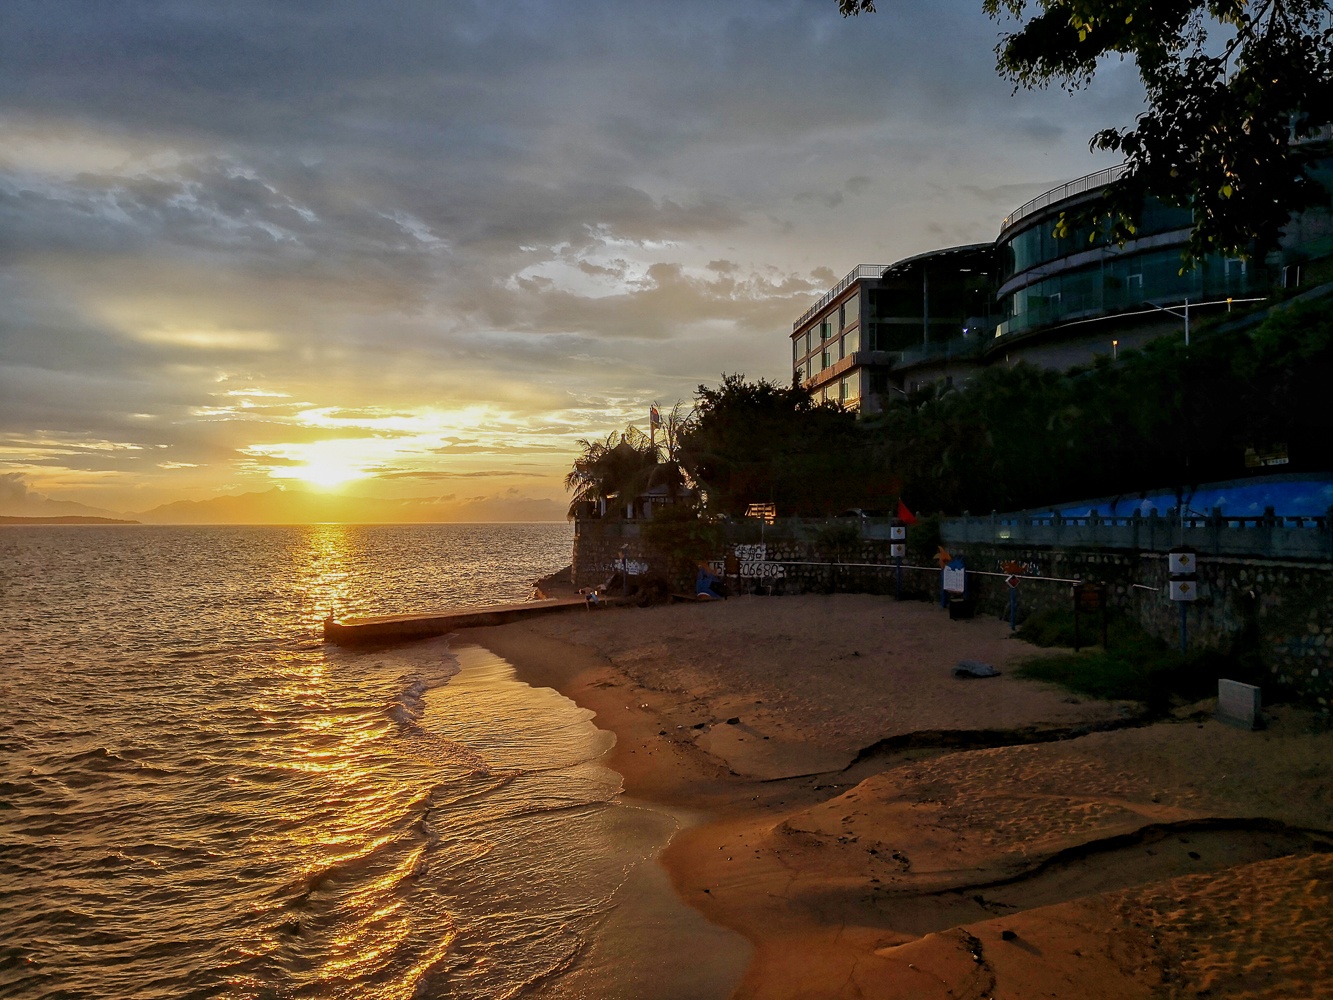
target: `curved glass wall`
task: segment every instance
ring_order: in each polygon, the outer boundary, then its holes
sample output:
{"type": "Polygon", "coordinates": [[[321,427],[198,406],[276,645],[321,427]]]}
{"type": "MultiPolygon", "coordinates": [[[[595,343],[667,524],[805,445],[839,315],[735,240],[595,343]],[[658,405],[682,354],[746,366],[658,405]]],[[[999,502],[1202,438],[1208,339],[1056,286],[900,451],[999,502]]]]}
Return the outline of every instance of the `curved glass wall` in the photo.
{"type": "MultiPolygon", "coordinates": [[[[1085,227],[1061,238],[1054,233],[1059,214],[1046,214],[1037,223],[1005,239],[1002,248],[1002,272],[1004,280],[1037,266],[1097,247],[1113,247],[1100,231],[1094,231],[1085,227]]],[[[1148,199],[1136,235],[1142,237],[1188,228],[1193,224],[1191,210],[1168,206],[1155,199],[1148,199]]]]}
{"type": "Polygon", "coordinates": [[[1003,318],[996,330],[997,337],[1075,320],[1145,308],[1150,301],[1195,299],[1200,300],[1242,296],[1267,289],[1267,280],[1254,265],[1243,261],[1216,257],[1205,260],[1197,268],[1181,273],[1182,263],[1178,246],[1138,254],[1117,256],[1111,248],[1097,263],[1057,274],[1005,296],[1003,318]]]}

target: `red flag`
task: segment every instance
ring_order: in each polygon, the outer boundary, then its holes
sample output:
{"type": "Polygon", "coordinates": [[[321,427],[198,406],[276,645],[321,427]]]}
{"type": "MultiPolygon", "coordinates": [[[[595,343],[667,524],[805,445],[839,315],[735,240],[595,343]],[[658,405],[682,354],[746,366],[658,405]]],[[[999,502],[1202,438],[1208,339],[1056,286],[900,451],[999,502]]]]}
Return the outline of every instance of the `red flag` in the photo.
{"type": "Polygon", "coordinates": [[[898,506],[897,515],[898,519],[902,521],[905,525],[911,525],[917,523],[917,520],[900,498],[898,506]]]}

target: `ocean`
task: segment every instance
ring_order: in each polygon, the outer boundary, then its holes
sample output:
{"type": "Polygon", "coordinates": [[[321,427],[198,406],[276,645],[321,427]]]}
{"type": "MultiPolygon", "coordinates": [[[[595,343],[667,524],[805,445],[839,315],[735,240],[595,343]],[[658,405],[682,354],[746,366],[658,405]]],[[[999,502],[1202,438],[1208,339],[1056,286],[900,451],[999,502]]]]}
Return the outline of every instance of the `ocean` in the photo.
{"type": "Polygon", "coordinates": [[[520,682],[509,665],[483,649],[439,639],[366,652],[324,644],[322,619],[524,600],[534,580],[567,564],[573,535],[565,524],[239,527],[131,526],[17,526],[0,528],[0,998],[356,997],[361,998],[726,997],[740,975],[745,949],[675,898],[654,858],[684,818],[623,797],[620,776],[599,762],[614,740],[571,700],[520,682]]]}

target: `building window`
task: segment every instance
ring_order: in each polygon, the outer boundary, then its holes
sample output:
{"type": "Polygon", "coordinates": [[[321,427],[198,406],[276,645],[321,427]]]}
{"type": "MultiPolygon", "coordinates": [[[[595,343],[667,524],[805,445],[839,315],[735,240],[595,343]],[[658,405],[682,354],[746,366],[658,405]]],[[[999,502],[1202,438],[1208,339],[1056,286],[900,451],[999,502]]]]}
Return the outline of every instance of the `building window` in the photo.
{"type": "Polygon", "coordinates": [[[831,366],[832,362],[831,357],[831,351],[824,351],[822,354],[822,368],[826,369],[831,366]]]}

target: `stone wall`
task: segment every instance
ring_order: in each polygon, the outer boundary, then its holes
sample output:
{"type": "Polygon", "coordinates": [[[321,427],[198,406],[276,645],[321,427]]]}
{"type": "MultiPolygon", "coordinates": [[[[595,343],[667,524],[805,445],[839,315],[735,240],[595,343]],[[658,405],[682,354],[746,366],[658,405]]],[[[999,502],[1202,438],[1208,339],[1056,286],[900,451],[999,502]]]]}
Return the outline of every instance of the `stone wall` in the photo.
{"type": "MultiPolygon", "coordinates": [[[[1253,641],[1267,670],[1277,682],[1328,710],[1333,704],[1333,567],[1325,564],[1198,555],[1198,600],[1186,605],[1186,629],[1189,646],[1229,650],[1239,642],[1253,641]]],[[[1131,617],[1149,633],[1173,644],[1180,640],[1180,606],[1166,597],[1169,578],[1166,555],[1160,553],[1007,547],[975,544],[952,545],[950,551],[965,558],[970,571],[992,571],[994,577],[969,572],[969,590],[981,611],[1006,617],[1010,595],[999,565],[1012,559],[1025,564],[1028,575],[1105,584],[1109,606],[1131,617]]],[[[1072,606],[1070,583],[1020,578],[1018,593],[1020,621],[1033,614],[1072,606]]]]}
{"type": "MultiPolygon", "coordinates": [[[[1199,599],[1186,608],[1189,647],[1229,650],[1241,641],[1253,644],[1274,680],[1328,712],[1333,705],[1333,563],[1198,553],[1199,599]]],[[[1010,591],[1002,565],[1016,560],[1025,568],[1017,589],[1018,622],[1045,611],[1070,609],[1073,581],[1105,584],[1109,607],[1132,618],[1151,634],[1173,644],[1179,641],[1180,607],[1167,598],[1167,561],[1165,553],[1119,549],[1032,546],[951,540],[946,521],[945,546],[967,563],[968,595],[978,612],[1008,619],[1010,591]]],[[[761,533],[751,524],[738,525],[725,549],[714,554],[713,567],[741,591],[779,594],[865,592],[939,601],[941,576],[936,565],[905,562],[899,577],[887,539],[866,536],[854,541],[841,529],[837,545],[810,526],[780,524],[761,533]]],[[[652,558],[641,543],[638,523],[607,519],[577,523],[573,560],[575,586],[600,585],[615,570],[623,546],[633,575],[653,571],[652,558]]]]}
{"type": "Polygon", "coordinates": [[[601,585],[621,568],[622,551],[630,576],[641,576],[650,570],[648,557],[640,536],[640,524],[636,522],[609,518],[605,519],[576,519],[572,559],[572,579],[575,587],[593,587],[601,585]]]}

